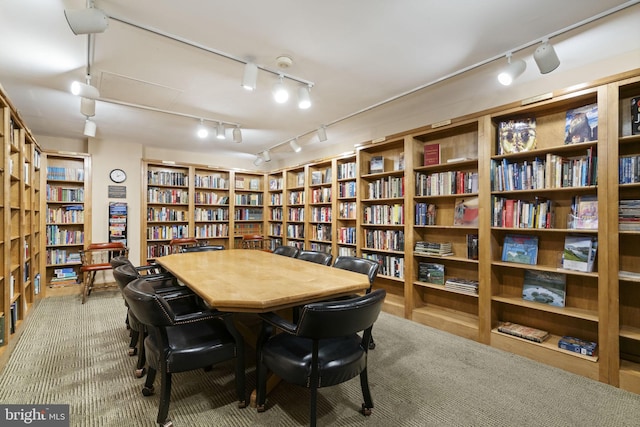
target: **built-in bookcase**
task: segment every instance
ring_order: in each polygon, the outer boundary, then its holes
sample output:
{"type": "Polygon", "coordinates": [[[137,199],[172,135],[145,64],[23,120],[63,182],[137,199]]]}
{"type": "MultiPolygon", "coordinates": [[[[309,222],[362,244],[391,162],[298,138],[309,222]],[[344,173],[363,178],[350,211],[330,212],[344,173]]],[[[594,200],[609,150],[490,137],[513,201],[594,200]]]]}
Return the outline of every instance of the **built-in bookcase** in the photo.
{"type": "Polygon", "coordinates": [[[195,167],[193,183],[193,203],[194,237],[202,244],[210,244],[228,246],[230,234],[230,214],[229,210],[230,202],[230,172],[228,171],[199,167],[195,167]]]}
{"type": "Polygon", "coordinates": [[[307,185],[306,172],[305,167],[299,167],[286,171],[286,192],[285,209],[286,215],[285,219],[286,233],[286,244],[302,249],[306,249],[305,244],[307,211],[306,207],[307,193],[307,185]]]}
{"type": "Polygon", "coordinates": [[[258,235],[265,236],[265,179],[264,174],[239,172],[234,172],[234,193],[233,197],[234,227],[234,237],[238,239],[245,235],[253,234],[258,235]]]}
{"type": "Polygon", "coordinates": [[[337,195],[336,200],[337,204],[336,211],[336,247],[335,256],[345,255],[346,256],[357,256],[357,250],[358,237],[357,228],[357,188],[358,167],[356,155],[351,155],[347,157],[336,160],[336,191],[337,195]]]}
{"type": "Polygon", "coordinates": [[[308,195],[309,217],[307,221],[308,230],[307,237],[307,247],[312,250],[332,253],[332,246],[334,226],[334,221],[333,202],[334,196],[333,191],[334,173],[333,162],[330,160],[309,165],[307,169],[308,175],[309,188],[308,195]]]}
{"type": "Polygon", "coordinates": [[[282,170],[268,174],[268,206],[267,233],[269,240],[270,248],[272,249],[283,244],[284,238],[284,185],[285,183],[282,170]]]}

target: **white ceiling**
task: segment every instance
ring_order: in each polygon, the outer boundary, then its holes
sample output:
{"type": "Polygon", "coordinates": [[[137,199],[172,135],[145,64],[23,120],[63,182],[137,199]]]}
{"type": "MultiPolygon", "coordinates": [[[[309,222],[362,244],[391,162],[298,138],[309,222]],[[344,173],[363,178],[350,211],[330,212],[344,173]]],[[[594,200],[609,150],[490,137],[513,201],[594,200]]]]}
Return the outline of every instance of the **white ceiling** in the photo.
{"type": "MultiPolygon", "coordinates": [[[[354,114],[488,61],[501,59],[508,52],[529,48],[529,53],[542,39],[621,5],[636,4],[607,18],[639,13],[637,1],[605,0],[454,0],[323,0],[245,0],[241,1],[95,0],[95,5],[111,17],[108,30],[94,36],[95,44],[91,66],[92,84],[98,87],[104,100],[96,102],[97,139],[136,141],[146,146],[230,155],[251,155],[283,144],[299,135],[302,147],[320,144],[313,130],[328,123],[329,145],[349,138],[348,124],[354,114]],[[298,79],[313,82],[311,109],[298,110],[295,91],[286,105],[275,104],[270,93],[276,75],[261,70],[256,92],[248,92],[239,87],[244,64],[210,52],[215,51],[277,71],[276,57],[288,54],[294,64],[283,72],[298,79]],[[226,142],[214,138],[214,122],[208,139],[202,140],[194,134],[199,121],[184,115],[239,124],[243,132],[243,143],[233,144],[229,129],[226,142]],[[151,111],[121,104],[149,105],[151,111]],[[179,113],[174,115],[152,110],[163,110],[179,113]],[[130,24],[157,31],[153,33],[130,24]]],[[[72,80],[84,81],[88,60],[88,35],[73,35],[64,17],[64,9],[86,7],[83,0],[0,0],[0,82],[35,135],[82,140],[84,119],[80,112],[80,101],[67,91],[72,80]]],[[[559,36],[563,45],[555,47],[566,70],[578,65],[584,55],[600,56],[638,49],[640,27],[637,20],[622,19],[598,32],[598,24],[590,24],[589,40],[559,36]]],[[[374,126],[375,114],[367,124],[358,113],[358,126],[374,126]]],[[[297,91],[299,84],[285,78],[288,87],[297,91]]]]}

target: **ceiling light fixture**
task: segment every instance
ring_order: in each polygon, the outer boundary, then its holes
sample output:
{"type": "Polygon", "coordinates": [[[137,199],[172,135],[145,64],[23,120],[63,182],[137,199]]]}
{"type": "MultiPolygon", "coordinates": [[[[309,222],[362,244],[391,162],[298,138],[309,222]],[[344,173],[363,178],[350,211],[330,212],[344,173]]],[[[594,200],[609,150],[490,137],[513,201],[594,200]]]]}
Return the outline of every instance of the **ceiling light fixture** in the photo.
{"type": "Polygon", "coordinates": [[[254,91],[256,88],[257,77],[258,69],[257,65],[249,62],[245,64],[242,81],[242,87],[247,90],[254,91]]]}
{"type": "Polygon", "coordinates": [[[237,125],[233,130],[232,134],[233,138],[233,142],[237,143],[241,143],[242,141],[242,134],[241,130],[237,125]]]}
{"type": "Polygon", "coordinates": [[[319,141],[322,142],[326,141],[327,139],[326,127],[324,124],[317,129],[317,133],[319,141]]]}
{"type": "Polygon", "coordinates": [[[95,100],[87,98],[81,98],[81,105],[80,110],[82,115],[89,117],[91,117],[95,116],[95,107],[96,105],[95,100]]]}
{"type": "Polygon", "coordinates": [[[262,154],[262,158],[263,157],[265,162],[267,162],[271,161],[271,158],[269,150],[265,150],[262,154]]]}
{"type": "Polygon", "coordinates": [[[71,85],[71,93],[77,96],[90,99],[96,99],[100,98],[100,94],[97,88],[88,84],[82,83],[77,81],[73,81],[71,85]]]}
{"type": "Polygon", "coordinates": [[[277,103],[286,103],[289,97],[289,94],[284,84],[282,75],[279,75],[278,81],[276,83],[273,88],[273,92],[274,98],[277,103]]]}
{"type": "Polygon", "coordinates": [[[507,54],[508,65],[498,76],[498,81],[502,84],[506,86],[510,85],[514,80],[524,72],[526,68],[526,64],[524,60],[519,60],[511,61],[511,54],[507,54]]]}
{"type": "Polygon", "coordinates": [[[302,150],[301,146],[297,143],[297,138],[295,139],[290,141],[289,145],[293,150],[294,152],[298,153],[302,150]]]}
{"type": "Polygon", "coordinates": [[[299,88],[298,95],[298,107],[301,109],[306,109],[310,108],[311,104],[310,93],[310,86],[303,86],[299,88]]]}
{"type": "Polygon", "coordinates": [[[199,138],[203,139],[207,137],[209,132],[208,131],[208,130],[204,124],[204,120],[202,119],[200,119],[200,125],[198,126],[197,135],[199,138]]]}
{"type": "Polygon", "coordinates": [[[545,74],[549,73],[554,70],[560,65],[560,61],[552,45],[549,44],[548,39],[543,39],[541,45],[537,47],[533,55],[533,57],[541,73],[545,74]]]}
{"type": "Polygon", "coordinates": [[[219,122],[216,129],[216,138],[220,140],[222,140],[226,139],[225,132],[225,128],[222,122],[219,122]]]}
{"type": "Polygon", "coordinates": [[[87,117],[84,128],[84,135],[90,137],[95,137],[96,133],[97,127],[96,123],[92,121],[87,117]]]}
{"type": "Polygon", "coordinates": [[[90,8],[80,9],[65,9],[64,13],[69,26],[75,35],[85,34],[102,33],[108,28],[108,16],[102,10],[95,8],[94,9],[92,4],[90,8]]]}
{"type": "Polygon", "coordinates": [[[254,163],[255,166],[259,166],[264,163],[264,160],[262,156],[258,155],[257,155],[253,163],[254,163]]]}

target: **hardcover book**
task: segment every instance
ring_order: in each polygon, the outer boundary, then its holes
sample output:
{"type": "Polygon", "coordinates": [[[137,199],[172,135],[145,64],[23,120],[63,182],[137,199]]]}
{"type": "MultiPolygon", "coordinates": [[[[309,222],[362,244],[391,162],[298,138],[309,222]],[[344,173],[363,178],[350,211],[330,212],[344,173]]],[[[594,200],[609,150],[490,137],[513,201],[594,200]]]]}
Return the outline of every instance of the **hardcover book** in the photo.
{"type": "Polygon", "coordinates": [[[566,275],[561,273],[527,270],[525,270],[524,275],[523,289],[522,296],[524,300],[547,304],[552,306],[565,307],[566,285],[566,275]]]}
{"type": "Polygon", "coordinates": [[[577,353],[588,356],[594,356],[596,351],[597,346],[596,342],[587,341],[579,338],[568,336],[563,336],[558,343],[558,347],[562,349],[577,353]]]}
{"type": "Polygon", "coordinates": [[[592,272],[597,251],[597,237],[593,236],[566,235],[562,257],[562,267],[569,270],[574,270],[586,272],[592,272]]]}
{"type": "Polygon", "coordinates": [[[467,252],[467,259],[478,260],[479,256],[478,235],[476,234],[466,234],[467,252]]]}
{"type": "Polygon", "coordinates": [[[382,156],[375,156],[371,158],[369,172],[372,173],[380,173],[384,172],[384,157],[382,156]]]}
{"type": "Polygon", "coordinates": [[[583,196],[576,196],[572,205],[573,218],[571,218],[571,228],[576,229],[598,229],[598,203],[597,196],[591,195],[585,195],[583,196]]]}
{"type": "Polygon", "coordinates": [[[546,331],[526,326],[510,322],[503,322],[498,326],[498,331],[504,333],[532,341],[540,343],[545,341],[549,336],[548,330],[546,331]]]}
{"type": "Polygon", "coordinates": [[[436,165],[440,164],[440,146],[439,142],[434,144],[424,145],[424,166],[436,165]]]}
{"type": "Polygon", "coordinates": [[[593,141],[598,139],[598,108],[596,103],[574,109],[568,110],[566,114],[565,135],[565,144],[570,144],[582,142],[593,141]]]}
{"type": "Polygon", "coordinates": [[[631,135],[640,135],[640,95],[631,99],[631,135]]]}
{"type": "Polygon", "coordinates": [[[470,197],[466,198],[456,198],[455,202],[453,224],[457,226],[467,226],[478,227],[478,215],[479,211],[478,204],[478,197],[470,197]]]}
{"type": "Polygon", "coordinates": [[[444,285],[444,270],[445,268],[443,264],[433,263],[428,263],[421,262],[419,265],[419,280],[421,281],[439,285],[444,285]]]}
{"type": "Polygon", "coordinates": [[[536,148],[536,123],[535,118],[527,118],[519,120],[510,120],[499,123],[498,132],[498,154],[507,154],[528,151],[532,150],[536,148]]]}
{"type": "Polygon", "coordinates": [[[503,245],[502,261],[527,264],[533,265],[537,264],[538,248],[538,236],[508,234],[505,237],[503,245]]]}

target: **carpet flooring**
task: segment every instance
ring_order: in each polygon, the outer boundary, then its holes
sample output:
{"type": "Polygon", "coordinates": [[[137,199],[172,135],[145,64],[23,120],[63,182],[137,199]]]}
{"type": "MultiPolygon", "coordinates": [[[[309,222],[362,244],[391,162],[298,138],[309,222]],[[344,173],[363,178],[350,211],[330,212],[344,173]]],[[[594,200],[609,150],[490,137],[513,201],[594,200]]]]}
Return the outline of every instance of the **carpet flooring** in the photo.
{"type": "MultiPolygon", "coordinates": [[[[318,401],[318,426],[333,426],[630,426],[640,426],[640,396],[400,318],[382,313],[373,330],[377,348],[369,353],[369,377],[375,407],[370,418],[358,413],[362,400],[358,378],[334,387],[320,390],[318,401]]],[[[127,356],[128,332],[124,327],[125,307],[118,291],[100,291],[93,294],[83,306],[77,296],[54,297],[41,301],[26,321],[25,330],[0,378],[0,402],[4,404],[70,404],[71,426],[154,426],[159,396],[144,397],[141,393],[143,380],[134,377],[135,358],[127,356]]],[[[282,383],[269,395],[266,412],[260,413],[249,407],[239,410],[234,398],[233,367],[230,363],[216,366],[211,372],[198,371],[174,375],[169,414],[175,426],[208,426],[225,427],[248,426],[299,426],[308,424],[309,392],[305,389],[282,383]]],[[[255,372],[252,362],[247,370],[248,393],[255,385],[255,372]]]]}

